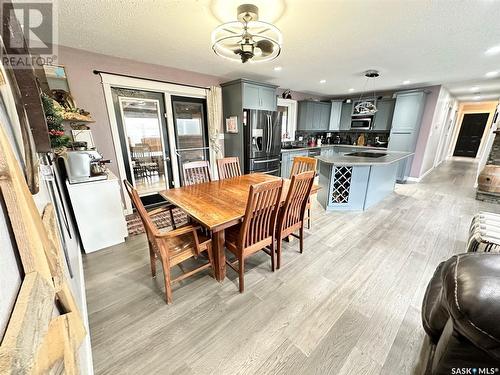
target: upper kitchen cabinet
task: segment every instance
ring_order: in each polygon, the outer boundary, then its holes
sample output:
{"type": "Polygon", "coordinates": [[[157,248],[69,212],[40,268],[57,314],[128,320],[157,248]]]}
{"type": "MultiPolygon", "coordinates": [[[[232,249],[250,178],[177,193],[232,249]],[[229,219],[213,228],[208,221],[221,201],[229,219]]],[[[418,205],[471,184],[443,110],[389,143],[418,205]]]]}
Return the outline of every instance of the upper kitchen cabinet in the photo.
{"type": "Polygon", "coordinates": [[[277,109],[277,103],[276,90],[278,86],[242,79],[232,81],[221,84],[223,90],[223,94],[231,92],[231,104],[239,103],[238,107],[248,109],[276,111],[277,109]]]}
{"type": "Polygon", "coordinates": [[[396,100],[394,99],[384,99],[377,101],[377,107],[378,111],[376,113],[374,117],[374,121],[372,129],[380,131],[390,131],[391,127],[396,100]]]}
{"type": "Polygon", "coordinates": [[[276,86],[255,83],[243,82],[242,86],[243,100],[243,108],[250,109],[264,110],[275,111],[277,110],[276,86]]]}
{"type": "Polygon", "coordinates": [[[415,91],[411,92],[395,93],[396,101],[392,123],[392,131],[399,132],[412,132],[419,129],[423,110],[425,105],[426,95],[425,91],[415,91]]]}
{"type": "Polygon", "coordinates": [[[332,131],[339,131],[340,129],[341,120],[342,106],[342,101],[340,100],[333,100],[331,104],[331,109],[329,126],[329,130],[332,131]]]}
{"type": "Polygon", "coordinates": [[[325,131],[329,130],[330,123],[331,109],[331,103],[315,101],[306,100],[304,101],[300,101],[298,107],[298,118],[297,129],[300,130],[321,131],[325,131]]]}
{"type": "Polygon", "coordinates": [[[340,124],[340,130],[350,130],[351,128],[351,122],[352,108],[353,104],[351,103],[342,103],[341,117],[340,124]]]}

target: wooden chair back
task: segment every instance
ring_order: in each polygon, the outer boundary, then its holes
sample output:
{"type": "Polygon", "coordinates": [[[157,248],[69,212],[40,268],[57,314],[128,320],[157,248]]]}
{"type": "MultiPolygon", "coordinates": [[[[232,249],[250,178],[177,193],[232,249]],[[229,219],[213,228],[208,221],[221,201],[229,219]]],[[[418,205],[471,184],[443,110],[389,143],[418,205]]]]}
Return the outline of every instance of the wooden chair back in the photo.
{"type": "Polygon", "coordinates": [[[312,187],[314,182],[315,172],[313,171],[306,171],[292,176],[288,193],[280,212],[278,226],[279,235],[282,233],[287,235],[296,230],[302,225],[307,207],[312,187]]]}
{"type": "Polygon", "coordinates": [[[290,177],[294,175],[308,171],[316,171],[317,164],[317,160],[316,158],[306,157],[295,157],[293,160],[290,177]]]}
{"type": "Polygon", "coordinates": [[[144,206],[135,187],[132,186],[129,181],[125,180],[123,182],[129,196],[142,222],[149,241],[150,243],[155,243],[155,235],[158,235],[160,233],[144,206]]]}
{"type": "Polygon", "coordinates": [[[241,170],[238,157],[227,157],[217,160],[217,165],[219,177],[220,180],[234,177],[241,176],[241,170]]]}
{"type": "Polygon", "coordinates": [[[283,180],[265,182],[253,185],[250,188],[245,215],[240,232],[239,242],[242,249],[253,248],[262,248],[266,242],[270,243],[274,238],[277,216],[280,206],[281,196],[282,192],[283,180]]]}
{"type": "Polygon", "coordinates": [[[192,185],[212,181],[210,170],[210,165],[209,161],[204,160],[202,161],[197,161],[184,163],[183,166],[184,186],[192,185]]]}

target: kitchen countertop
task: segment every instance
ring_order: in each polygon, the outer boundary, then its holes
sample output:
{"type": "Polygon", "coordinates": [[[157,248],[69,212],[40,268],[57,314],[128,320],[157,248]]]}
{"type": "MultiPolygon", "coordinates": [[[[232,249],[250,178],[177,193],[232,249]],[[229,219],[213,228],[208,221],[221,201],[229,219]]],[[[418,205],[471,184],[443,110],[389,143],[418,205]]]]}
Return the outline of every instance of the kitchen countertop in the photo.
{"type": "Polygon", "coordinates": [[[317,146],[308,146],[300,148],[281,149],[281,152],[301,151],[311,149],[321,148],[342,147],[365,149],[370,149],[381,150],[385,151],[388,149],[383,147],[369,146],[352,145],[346,144],[323,144],[325,145],[317,146]]]}
{"type": "MultiPolygon", "coordinates": [[[[321,162],[338,166],[359,166],[378,165],[391,164],[397,162],[413,155],[413,153],[382,150],[380,153],[384,153],[388,155],[377,158],[364,157],[354,156],[347,156],[343,154],[327,156],[315,156],[321,162]]],[[[369,151],[378,152],[373,150],[369,151]]]]}

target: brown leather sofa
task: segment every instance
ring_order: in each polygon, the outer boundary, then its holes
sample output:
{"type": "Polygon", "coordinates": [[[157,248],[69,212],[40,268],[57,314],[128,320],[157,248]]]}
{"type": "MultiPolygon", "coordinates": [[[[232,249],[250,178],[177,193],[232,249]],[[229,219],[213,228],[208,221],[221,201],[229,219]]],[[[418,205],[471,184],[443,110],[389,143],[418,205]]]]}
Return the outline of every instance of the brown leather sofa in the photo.
{"type": "Polygon", "coordinates": [[[429,374],[465,374],[469,373],[473,375],[484,374],[500,374],[500,254],[484,253],[468,253],[455,256],[440,264],[436,270],[427,288],[422,307],[422,314],[423,326],[431,341],[433,346],[427,367],[429,374]]]}

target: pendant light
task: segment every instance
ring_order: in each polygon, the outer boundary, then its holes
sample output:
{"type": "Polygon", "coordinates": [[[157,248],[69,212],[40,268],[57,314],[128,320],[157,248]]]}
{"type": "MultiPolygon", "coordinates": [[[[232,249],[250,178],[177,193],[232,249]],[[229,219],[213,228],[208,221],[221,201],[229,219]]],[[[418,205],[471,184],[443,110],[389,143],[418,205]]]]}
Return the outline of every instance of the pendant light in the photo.
{"type": "MultiPolygon", "coordinates": [[[[359,115],[374,115],[378,110],[376,106],[376,99],[375,84],[373,81],[373,98],[369,98],[363,99],[363,93],[361,93],[360,97],[356,104],[354,108],[354,114],[359,115]]],[[[376,70],[367,70],[364,75],[366,76],[365,86],[363,90],[364,92],[370,82],[369,81],[379,77],[380,73],[376,70]]]]}

